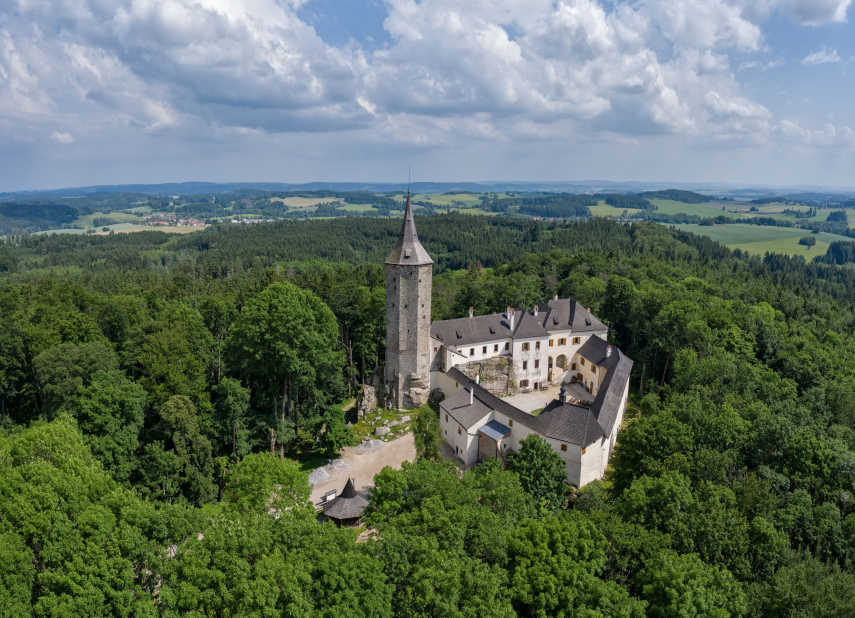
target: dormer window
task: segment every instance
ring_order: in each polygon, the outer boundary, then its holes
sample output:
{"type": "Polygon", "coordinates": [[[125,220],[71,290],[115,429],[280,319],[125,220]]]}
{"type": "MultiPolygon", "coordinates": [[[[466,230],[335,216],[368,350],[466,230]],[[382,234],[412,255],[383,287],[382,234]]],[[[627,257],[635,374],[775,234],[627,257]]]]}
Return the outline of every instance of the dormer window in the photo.
{"type": "Polygon", "coordinates": [[[405,259],[409,259],[411,256],[411,252],[410,250],[406,250],[405,249],[404,254],[405,259]]]}

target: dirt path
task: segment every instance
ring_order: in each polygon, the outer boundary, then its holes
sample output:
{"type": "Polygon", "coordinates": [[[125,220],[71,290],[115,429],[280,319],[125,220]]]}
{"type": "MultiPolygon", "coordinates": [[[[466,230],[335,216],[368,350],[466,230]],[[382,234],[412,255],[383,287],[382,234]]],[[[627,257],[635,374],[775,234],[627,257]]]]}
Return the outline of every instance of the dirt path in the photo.
{"type": "Polygon", "coordinates": [[[325,492],[334,489],[342,491],[348,477],[355,478],[355,488],[359,493],[364,495],[373,485],[374,476],[386,466],[400,469],[402,462],[415,460],[416,454],[412,432],[393,441],[386,443],[376,451],[359,453],[358,447],[350,447],[342,450],[341,457],[350,465],[338,469],[330,474],[330,478],[314,486],[312,490],[312,503],[318,503],[325,492]]]}

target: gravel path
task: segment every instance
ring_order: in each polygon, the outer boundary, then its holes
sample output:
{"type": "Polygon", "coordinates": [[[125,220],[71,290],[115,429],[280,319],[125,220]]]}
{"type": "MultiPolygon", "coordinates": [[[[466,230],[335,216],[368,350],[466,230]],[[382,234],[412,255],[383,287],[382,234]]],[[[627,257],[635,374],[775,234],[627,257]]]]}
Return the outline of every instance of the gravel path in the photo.
{"type": "Polygon", "coordinates": [[[345,461],[336,466],[330,465],[325,468],[329,475],[329,479],[322,481],[312,488],[312,503],[318,503],[325,492],[334,489],[342,491],[348,477],[353,477],[356,491],[363,495],[373,487],[374,476],[387,466],[400,470],[402,462],[415,460],[416,454],[412,432],[392,441],[378,446],[374,440],[367,448],[364,444],[354,447],[348,447],[341,452],[341,459],[345,461]]]}

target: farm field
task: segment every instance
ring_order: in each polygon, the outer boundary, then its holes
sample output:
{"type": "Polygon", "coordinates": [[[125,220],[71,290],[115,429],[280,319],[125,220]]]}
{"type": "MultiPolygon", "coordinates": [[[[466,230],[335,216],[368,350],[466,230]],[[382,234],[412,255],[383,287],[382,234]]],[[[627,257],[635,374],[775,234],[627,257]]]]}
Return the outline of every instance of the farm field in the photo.
{"type": "Polygon", "coordinates": [[[826,233],[812,234],[807,230],[796,228],[788,228],[739,224],[731,224],[708,226],[702,226],[694,224],[681,224],[670,227],[709,237],[732,249],[737,249],[760,255],[771,252],[803,256],[807,259],[825,253],[831,242],[842,240],[847,242],[852,240],[844,236],[826,233]],[[817,241],[816,245],[810,248],[797,244],[800,237],[813,235],[817,241]]]}
{"type": "MultiPolygon", "coordinates": [[[[116,226],[111,226],[116,233],[128,233],[146,231],[158,231],[170,233],[186,234],[204,230],[207,227],[201,226],[152,226],[141,225],[133,226],[129,225],[124,227],[116,226]]],[[[97,231],[95,235],[105,235],[110,232],[97,231]]]]}
{"type": "Polygon", "coordinates": [[[365,212],[369,211],[374,210],[373,206],[366,204],[349,204],[338,208],[341,210],[352,212],[365,212]]]}
{"type": "Polygon", "coordinates": [[[302,208],[314,206],[324,203],[328,203],[339,202],[340,200],[329,198],[317,198],[295,197],[282,198],[280,197],[272,197],[269,201],[277,201],[282,203],[287,206],[295,208],[302,208]]]}
{"type": "Polygon", "coordinates": [[[676,214],[682,214],[697,215],[703,217],[712,217],[723,214],[733,218],[745,218],[749,215],[733,212],[722,212],[722,205],[716,202],[709,202],[701,204],[690,204],[669,200],[659,200],[655,199],[650,201],[657,206],[657,213],[669,215],[676,214]]]}
{"type": "Polygon", "coordinates": [[[133,223],[138,224],[144,220],[139,217],[131,213],[113,211],[107,214],[101,212],[97,212],[90,215],[83,215],[78,217],[73,223],[85,227],[95,227],[93,222],[95,218],[109,218],[124,223],[133,223]]]}

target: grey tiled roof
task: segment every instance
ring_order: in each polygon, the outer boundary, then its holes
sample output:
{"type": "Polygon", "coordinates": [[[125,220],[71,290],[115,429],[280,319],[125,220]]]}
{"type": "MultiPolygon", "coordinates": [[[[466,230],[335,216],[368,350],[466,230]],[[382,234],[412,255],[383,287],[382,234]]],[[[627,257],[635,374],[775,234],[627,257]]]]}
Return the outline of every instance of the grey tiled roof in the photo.
{"type": "Polygon", "coordinates": [[[431,337],[437,339],[447,346],[463,346],[475,343],[480,343],[510,338],[509,324],[503,313],[468,318],[462,318],[435,322],[431,324],[431,337]]]}
{"type": "Polygon", "coordinates": [[[510,333],[510,324],[505,314],[495,314],[439,321],[431,324],[431,336],[447,346],[464,346],[504,339],[512,336],[516,338],[546,338],[550,331],[565,330],[569,328],[574,332],[589,332],[608,328],[577,301],[568,299],[559,299],[540,304],[538,315],[534,317],[533,310],[527,311],[522,308],[516,308],[514,330],[510,333]]]}
{"type": "Polygon", "coordinates": [[[588,437],[597,427],[596,418],[593,424],[589,425],[588,409],[567,404],[564,409],[547,414],[546,410],[536,417],[514,407],[476,384],[455,367],[446,372],[448,376],[464,386],[462,390],[442,402],[439,406],[451,415],[456,411],[460,414],[460,403],[465,401],[464,412],[467,416],[460,415],[467,423],[462,422],[456,418],[467,429],[486,416],[492,410],[499,412],[516,422],[543,436],[565,442],[587,446],[604,434],[601,428],[594,440],[587,442],[588,437]],[[476,405],[470,406],[468,389],[474,385],[476,405]]]}
{"type": "Polygon", "coordinates": [[[494,409],[543,436],[587,447],[603,435],[610,437],[615,428],[615,424],[633,363],[615,346],[611,346],[612,352],[610,356],[605,355],[609,344],[597,336],[592,336],[579,350],[580,355],[607,370],[599,387],[598,393],[590,409],[570,404],[561,405],[557,400],[546,407],[540,415],[534,417],[514,407],[480,387],[455,368],[448,370],[447,375],[462,385],[464,389],[444,401],[441,406],[467,429],[494,409]],[[470,407],[468,388],[473,385],[475,389],[475,404],[470,407]]]}
{"type": "Polygon", "coordinates": [[[572,332],[586,332],[608,328],[590,312],[577,301],[570,299],[549,300],[548,303],[539,304],[543,317],[542,324],[547,331],[563,330],[569,327],[572,332]]]}
{"type": "Polygon", "coordinates": [[[543,338],[549,336],[542,324],[541,315],[535,316],[530,312],[521,310],[516,312],[516,318],[517,322],[515,325],[514,338],[543,338]]]}
{"type": "Polygon", "coordinates": [[[599,386],[598,393],[591,408],[607,436],[611,436],[619,411],[620,405],[630,374],[634,362],[624,355],[616,346],[612,346],[598,336],[591,336],[579,349],[578,354],[595,364],[606,369],[606,374],[599,386]],[[611,356],[607,355],[607,350],[611,347],[611,356]]]}
{"type": "Polygon", "coordinates": [[[417,236],[409,193],[408,193],[402,226],[397,243],[388,257],[385,263],[393,265],[409,265],[416,266],[433,264],[433,261],[420,243],[417,236]]]}
{"type": "Polygon", "coordinates": [[[481,387],[476,385],[476,395],[472,404],[470,404],[470,394],[468,390],[470,381],[466,376],[455,369],[463,379],[457,379],[449,371],[448,375],[453,377],[460,383],[466,385],[466,387],[442,401],[439,406],[465,429],[469,429],[474,424],[490,413],[492,409],[483,399],[478,391],[481,387]]]}
{"type": "Polygon", "coordinates": [[[563,404],[558,400],[554,400],[546,406],[537,418],[542,418],[551,424],[567,424],[567,433],[571,435],[567,441],[571,443],[586,447],[596,442],[605,435],[604,431],[593,412],[587,408],[567,403],[563,404]]]}

